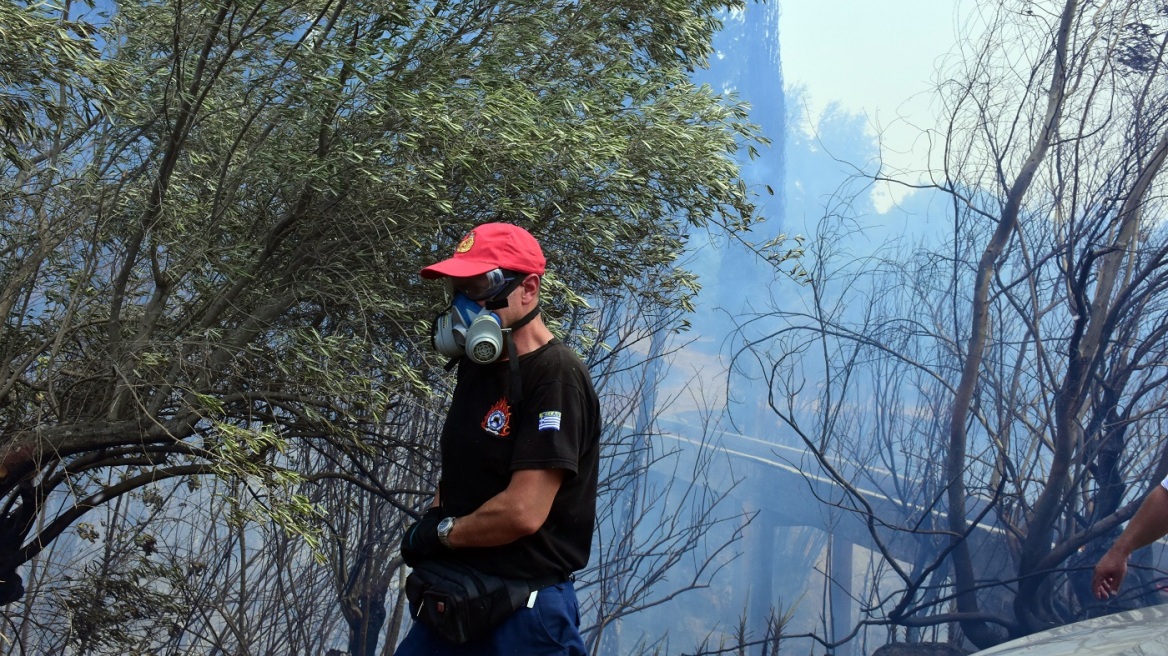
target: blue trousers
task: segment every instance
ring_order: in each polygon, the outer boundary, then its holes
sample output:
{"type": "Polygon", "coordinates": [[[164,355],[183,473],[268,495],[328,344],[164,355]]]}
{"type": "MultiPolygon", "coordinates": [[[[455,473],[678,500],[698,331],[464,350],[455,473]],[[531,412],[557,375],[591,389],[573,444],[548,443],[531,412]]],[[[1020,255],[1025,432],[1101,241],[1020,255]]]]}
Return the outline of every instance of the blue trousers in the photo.
{"type": "Polygon", "coordinates": [[[573,585],[570,581],[539,590],[534,608],[521,607],[489,636],[481,640],[463,645],[454,645],[434,633],[422,623],[416,621],[395,652],[394,656],[585,656],[586,652],[579,630],[579,608],[573,585]]]}

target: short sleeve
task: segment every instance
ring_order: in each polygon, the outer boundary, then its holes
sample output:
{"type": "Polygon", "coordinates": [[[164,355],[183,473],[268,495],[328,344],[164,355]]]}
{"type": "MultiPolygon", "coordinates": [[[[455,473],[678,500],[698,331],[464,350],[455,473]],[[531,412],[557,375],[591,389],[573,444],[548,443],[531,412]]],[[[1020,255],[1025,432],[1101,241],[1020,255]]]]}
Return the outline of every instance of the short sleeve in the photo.
{"type": "Polygon", "coordinates": [[[515,436],[515,446],[512,456],[511,470],[559,468],[567,470],[573,474],[577,473],[583,435],[583,393],[579,388],[566,381],[557,380],[547,382],[536,388],[530,397],[525,397],[515,436]]]}

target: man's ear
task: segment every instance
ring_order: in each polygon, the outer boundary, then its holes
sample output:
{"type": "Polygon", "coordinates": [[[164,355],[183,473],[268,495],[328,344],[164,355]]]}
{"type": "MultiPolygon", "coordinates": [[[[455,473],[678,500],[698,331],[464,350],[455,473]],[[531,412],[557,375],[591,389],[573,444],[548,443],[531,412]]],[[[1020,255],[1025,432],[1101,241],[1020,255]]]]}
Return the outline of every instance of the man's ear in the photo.
{"type": "Polygon", "coordinates": [[[524,279],[521,286],[523,290],[523,301],[525,304],[538,297],[541,285],[541,279],[539,275],[535,274],[528,274],[524,279]]]}

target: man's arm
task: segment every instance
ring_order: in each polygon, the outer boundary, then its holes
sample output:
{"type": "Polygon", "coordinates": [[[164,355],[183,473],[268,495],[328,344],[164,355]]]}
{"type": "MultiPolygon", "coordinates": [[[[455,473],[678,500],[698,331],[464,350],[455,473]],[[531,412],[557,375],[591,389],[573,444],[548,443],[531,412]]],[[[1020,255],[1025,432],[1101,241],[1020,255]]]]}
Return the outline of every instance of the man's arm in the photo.
{"type": "Polygon", "coordinates": [[[1168,490],[1162,485],[1157,485],[1148,495],[1113,546],[1100,560],[1096,566],[1091,588],[1098,599],[1106,599],[1117,594],[1127,571],[1127,561],[1132,552],[1153,542],[1168,533],[1168,490]]]}
{"type": "Polygon", "coordinates": [[[504,545],[536,532],[546,521],[557,493],[565,477],[565,469],[536,469],[514,471],[507,488],[484,503],[472,513],[456,518],[454,527],[447,539],[453,548],[488,547],[504,545]]]}

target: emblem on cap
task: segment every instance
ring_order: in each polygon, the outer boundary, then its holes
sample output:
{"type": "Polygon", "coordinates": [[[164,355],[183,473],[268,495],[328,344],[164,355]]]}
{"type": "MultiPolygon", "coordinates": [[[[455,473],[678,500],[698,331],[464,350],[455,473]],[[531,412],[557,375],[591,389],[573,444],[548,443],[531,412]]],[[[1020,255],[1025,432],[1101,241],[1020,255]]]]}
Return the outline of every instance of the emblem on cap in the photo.
{"type": "Polygon", "coordinates": [[[455,254],[460,254],[468,252],[474,245],[475,241],[475,237],[474,230],[466,234],[455,249],[455,254]]]}

